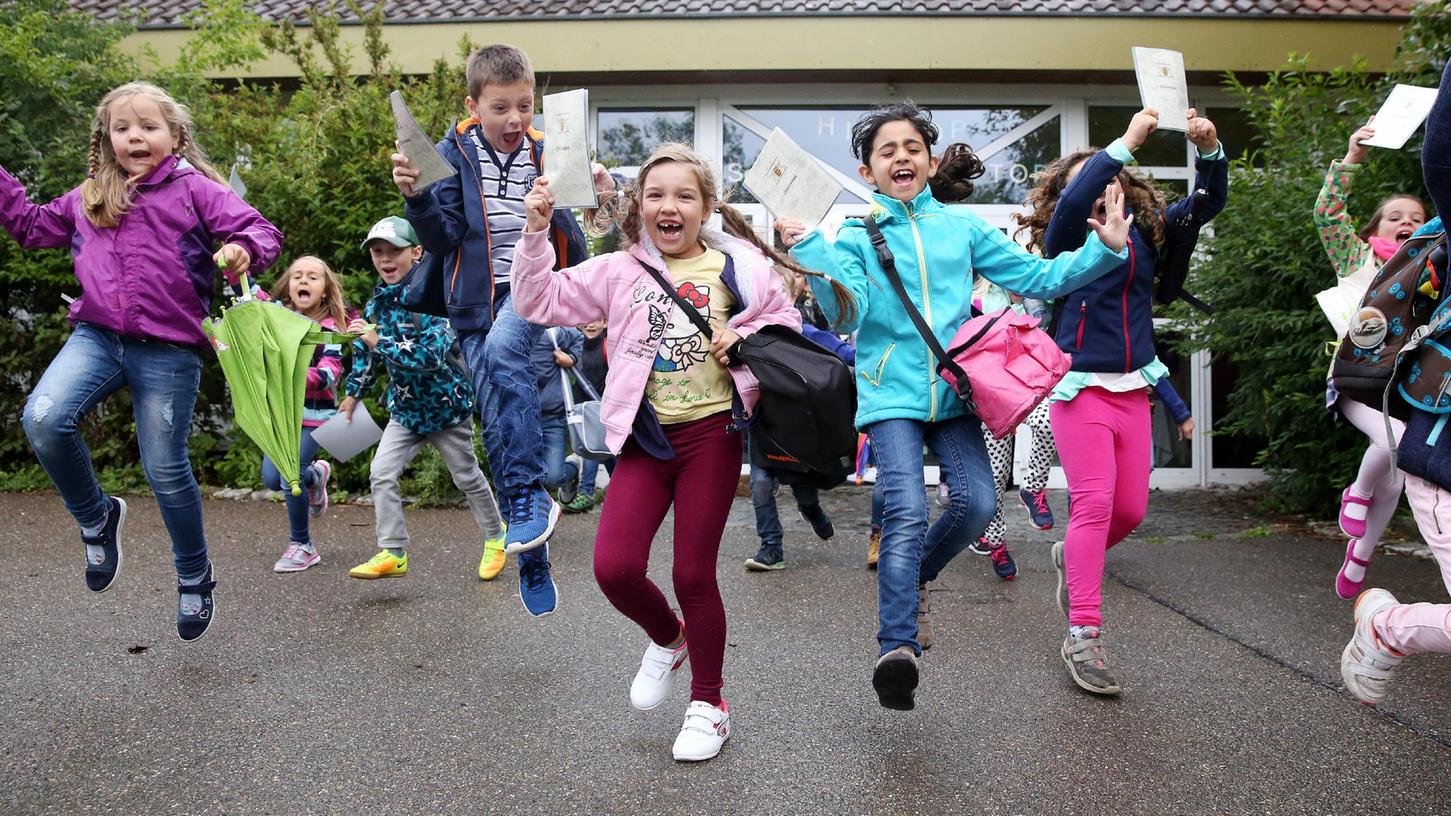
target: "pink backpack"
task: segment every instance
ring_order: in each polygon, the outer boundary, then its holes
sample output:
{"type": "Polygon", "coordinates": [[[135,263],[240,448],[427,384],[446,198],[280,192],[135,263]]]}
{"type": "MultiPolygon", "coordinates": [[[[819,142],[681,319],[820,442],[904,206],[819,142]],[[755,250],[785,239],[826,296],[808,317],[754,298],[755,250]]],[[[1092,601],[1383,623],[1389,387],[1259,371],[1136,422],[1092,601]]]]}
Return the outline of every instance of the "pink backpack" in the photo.
{"type": "MultiPolygon", "coordinates": [[[[972,318],[960,327],[945,355],[939,357],[939,373],[963,399],[969,411],[977,415],[995,438],[1006,438],[1045,399],[1070,368],[1070,357],[1058,348],[1049,335],[1038,328],[1039,319],[1009,310],[972,318]]],[[[928,345],[936,346],[935,337],[928,345]]]]}
{"type": "Polygon", "coordinates": [[[1047,333],[1038,328],[1039,320],[1010,310],[971,318],[959,328],[946,352],[907,294],[896,269],[894,259],[874,219],[869,216],[863,221],[882,267],[909,317],[938,361],[937,371],[955,390],[969,412],[977,416],[995,438],[1006,438],[1049,394],[1070,369],[1070,356],[1060,350],[1047,333]]]}

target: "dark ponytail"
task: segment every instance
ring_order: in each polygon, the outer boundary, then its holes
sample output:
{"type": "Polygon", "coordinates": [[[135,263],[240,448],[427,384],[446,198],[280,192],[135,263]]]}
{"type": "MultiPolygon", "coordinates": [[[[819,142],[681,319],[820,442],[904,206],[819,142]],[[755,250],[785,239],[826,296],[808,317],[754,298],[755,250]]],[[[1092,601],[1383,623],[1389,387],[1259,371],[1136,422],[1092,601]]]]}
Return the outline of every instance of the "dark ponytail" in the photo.
{"type": "Polygon", "coordinates": [[[849,290],[839,282],[802,266],[789,255],[762,241],[744,214],[722,200],[716,207],[722,218],[722,225],[726,233],[751,244],[765,255],[777,269],[784,269],[805,276],[812,276],[828,280],[834,296],[838,318],[835,325],[842,326],[855,322],[857,313],[855,301],[849,290]]]}
{"type": "Polygon", "coordinates": [[[981,177],[985,171],[985,165],[966,143],[953,143],[946,148],[939,162],[937,171],[928,181],[933,197],[940,202],[947,204],[963,202],[970,198],[974,189],[972,180],[981,177]]]}

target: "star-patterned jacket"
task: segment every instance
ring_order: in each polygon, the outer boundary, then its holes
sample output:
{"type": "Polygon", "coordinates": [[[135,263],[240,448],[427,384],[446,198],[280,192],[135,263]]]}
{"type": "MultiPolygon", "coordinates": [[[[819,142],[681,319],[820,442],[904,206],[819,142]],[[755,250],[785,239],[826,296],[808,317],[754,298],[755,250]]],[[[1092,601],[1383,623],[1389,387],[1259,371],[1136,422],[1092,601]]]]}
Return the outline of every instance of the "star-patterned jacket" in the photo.
{"type": "Polygon", "coordinates": [[[460,424],[471,417],[475,396],[470,379],[456,351],[456,336],[447,319],[409,312],[400,303],[401,286],[379,284],[362,311],[364,319],[376,325],[379,340],[372,350],[359,340],[353,343],[352,367],[345,381],[346,395],[361,399],[374,384],[379,363],[386,367],[389,379],[385,404],[393,419],[414,433],[428,435],[460,424]]]}

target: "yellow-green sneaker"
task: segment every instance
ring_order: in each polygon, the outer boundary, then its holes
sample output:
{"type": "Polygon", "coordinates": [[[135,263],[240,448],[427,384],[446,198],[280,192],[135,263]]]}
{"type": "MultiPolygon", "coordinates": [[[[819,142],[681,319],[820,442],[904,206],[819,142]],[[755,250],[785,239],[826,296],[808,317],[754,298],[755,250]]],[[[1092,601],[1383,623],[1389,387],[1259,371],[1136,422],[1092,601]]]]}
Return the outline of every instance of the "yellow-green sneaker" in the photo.
{"type": "Polygon", "coordinates": [[[479,578],[484,581],[491,581],[501,572],[506,563],[507,557],[504,551],[505,533],[502,529],[500,533],[496,538],[485,539],[483,555],[479,564],[478,573],[479,578]]]}
{"type": "Polygon", "coordinates": [[[393,555],[385,549],[381,551],[364,563],[351,569],[348,574],[352,577],[362,579],[375,579],[387,577],[402,577],[406,575],[408,566],[408,556],[406,552],[401,558],[393,555]]]}

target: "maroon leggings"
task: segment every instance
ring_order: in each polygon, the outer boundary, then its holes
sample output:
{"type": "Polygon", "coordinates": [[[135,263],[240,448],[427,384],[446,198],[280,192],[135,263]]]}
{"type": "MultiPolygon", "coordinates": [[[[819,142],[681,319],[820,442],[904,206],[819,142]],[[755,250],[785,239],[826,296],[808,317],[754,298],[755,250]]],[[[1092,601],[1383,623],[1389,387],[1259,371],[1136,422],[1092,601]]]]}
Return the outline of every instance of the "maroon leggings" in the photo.
{"type": "Polygon", "coordinates": [[[726,639],[725,612],[717,581],[717,560],[722,534],[735,495],[742,458],[742,434],[727,432],[730,413],[720,413],[696,421],[664,426],[676,458],[664,462],[649,456],[631,438],[625,445],[609,484],[595,542],[594,571],[601,590],[616,608],[640,626],[654,642],[665,647],[678,639],[682,625],[661,590],[646,576],[651,544],[673,502],[675,513],[672,582],[683,617],[691,666],[691,699],[721,706],[722,668],[726,639]]]}

